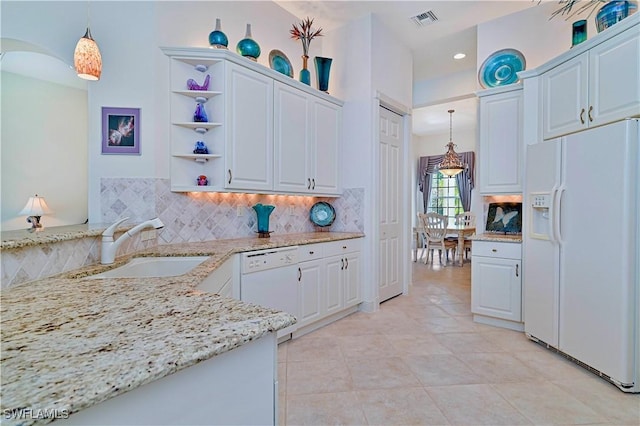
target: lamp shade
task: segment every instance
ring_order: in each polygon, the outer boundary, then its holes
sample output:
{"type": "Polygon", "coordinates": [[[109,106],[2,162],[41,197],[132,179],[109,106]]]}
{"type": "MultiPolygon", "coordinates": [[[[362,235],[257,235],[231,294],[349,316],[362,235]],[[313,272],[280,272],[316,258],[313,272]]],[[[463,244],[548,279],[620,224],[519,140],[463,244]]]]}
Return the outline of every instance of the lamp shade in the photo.
{"type": "Polygon", "coordinates": [[[53,213],[46,203],[44,198],[37,195],[29,198],[25,206],[19,214],[21,215],[36,216],[40,216],[53,213]]]}
{"type": "Polygon", "coordinates": [[[100,79],[102,67],[102,61],[100,51],[96,42],[92,39],[89,27],[88,26],[85,35],[78,41],[74,53],[74,66],[78,76],[83,79],[96,81],[100,79]]]}

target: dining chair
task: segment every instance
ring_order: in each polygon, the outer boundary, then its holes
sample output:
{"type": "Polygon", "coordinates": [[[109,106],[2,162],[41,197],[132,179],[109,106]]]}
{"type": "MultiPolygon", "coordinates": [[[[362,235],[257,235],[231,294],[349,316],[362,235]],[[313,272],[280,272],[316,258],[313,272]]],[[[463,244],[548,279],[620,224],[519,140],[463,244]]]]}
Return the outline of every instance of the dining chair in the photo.
{"type": "MultiPolygon", "coordinates": [[[[466,227],[475,227],[476,223],[476,215],[470,211],[466,211],[455,216],[455,223],[458,225],[462,225],[466,227]]],[[[467,259],[469,259],[469,254],[472,248],[472,241],[469,237],[465,237],[464,242],[464,249],[463,249],[467,259]]],[[[461,256],[463,253],[460,253],[461,256]]]]}
{"type": "Polygon", "coordinates": [[[448,250],[452,250],[453,254],[452,255],[455,259],[455,251],[457,246],[457,242],[446,240],[447,224],[448,219],[444,216],[436,213],[418,213],[419,218],[423,231],[423,248],[426,252],[424,263],[428,263],[429,254],[431,251],[431,260],[433,264],[433,250],[439,250],[439,260],[442,264],[442,252],[445,252],[446,261],[448,261],[448,250]]]}

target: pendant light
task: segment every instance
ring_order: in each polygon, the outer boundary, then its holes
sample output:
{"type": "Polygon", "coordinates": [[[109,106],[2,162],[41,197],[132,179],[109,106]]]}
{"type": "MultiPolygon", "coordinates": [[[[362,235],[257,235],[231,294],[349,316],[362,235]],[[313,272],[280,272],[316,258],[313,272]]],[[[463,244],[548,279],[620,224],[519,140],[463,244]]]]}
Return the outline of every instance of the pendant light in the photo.
{"type": "Polygon", "coordinates": [[[467,167],[461,160],[459,156],[454,149],[455,145],[452,141],[452,115],[455,110],[447,110],[450,115],[450,141],[446,146],[448,149],[444,156],[442,162],[436,166],[437,170],[444,175],[450,177],[454,176],[463,171],[467,167]]]}
{"type": "Polygon", "coordinates": [[[89,7],[87,4],[87,17],[88,25],[84,36],[80,38],[75,48],[74,55],[74,66],[78,76],[83,79],[95,81],[100,79],[102,68],[102,63],[100,51],[97,44],[92,37],[89,26],[89,7]]]}

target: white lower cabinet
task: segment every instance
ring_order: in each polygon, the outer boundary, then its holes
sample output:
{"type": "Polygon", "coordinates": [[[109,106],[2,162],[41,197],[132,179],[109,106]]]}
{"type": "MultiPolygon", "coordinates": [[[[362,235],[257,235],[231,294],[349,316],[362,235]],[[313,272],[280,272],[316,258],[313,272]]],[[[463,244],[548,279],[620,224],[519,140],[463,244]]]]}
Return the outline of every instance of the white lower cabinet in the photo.
{"type": "Polygon", "coordinates": [[[471,285],[471,305],[474,321],[519,330],[523,330],[521,308],[522,304],[521,267],[521,243],[478,241],[474,241],[473,245],[471,285]]]}
{"type": "Polygon", "coordinates": [[[361,302],[361,263],[360,259],[361,241],[357,239],[299,246],[298,250],[299,266],[299,307],[298,330],[302,330],[305,326],[312,326],[305,331],[311,331],[314,325],[320,326],[339,318],[342,314],[346,315],[357,309],[357,305],[361,302]]]}

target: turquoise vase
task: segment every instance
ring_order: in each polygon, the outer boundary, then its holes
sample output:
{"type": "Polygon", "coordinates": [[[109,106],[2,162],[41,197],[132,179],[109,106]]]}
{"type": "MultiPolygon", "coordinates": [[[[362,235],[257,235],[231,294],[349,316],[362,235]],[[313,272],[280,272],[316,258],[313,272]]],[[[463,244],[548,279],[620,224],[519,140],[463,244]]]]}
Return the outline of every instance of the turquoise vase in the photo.
{"type": "Polygon", "coordinates": [[[308,69],[308,58],[310,58],[306,55],[302,55],[303,62],[303,66],[301,70],[300,69],[299,78],[300,82],[304,83],[305,84],[310,85],[310,73],[308,69]]]}
{"type": "Polygon", "coordinates": [[[253,208],[256,212],[257,216],[257,225],[259,237],[269,237],[270,232],[269,229],[269,217],[272,212],[275,208],[275,206],[269,205],[264,205],[259,203],[253,206],[253,208]]]}
{"type": "Polygon", "coordinates": [[[224,32],[222,32],[221,27],[221,21],[217,17],[216,22],[215,30],[209,34],[209,42],[211,47],[214,48],[224,49],[228,49],[228,39],[224,32]]]}
{"type": "Polygon", "coordinates": [[[236,47],[236,52],[245,57],[256,62],[261,53],[260,47],[257,42],[252,39],[251,28],[251,24],[247,24],[245,38],[239,41],[236,47]]]}
{"type": "Polygon", "coordinates": [[[317,88],[319,91],[328,92],[330,70],[332,59],[330,58],[316,56],[314,59],[316,71],[317,83],[317,88]]]}

